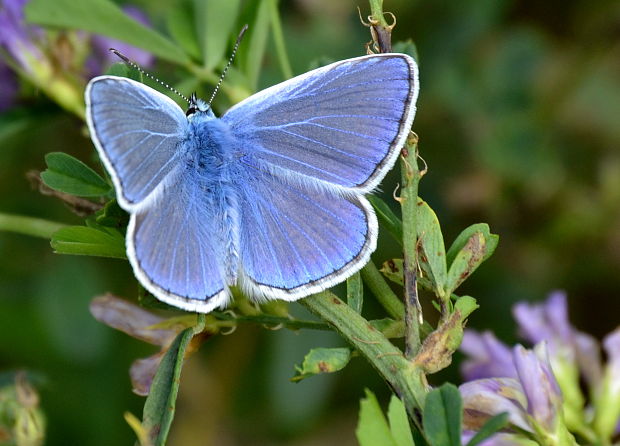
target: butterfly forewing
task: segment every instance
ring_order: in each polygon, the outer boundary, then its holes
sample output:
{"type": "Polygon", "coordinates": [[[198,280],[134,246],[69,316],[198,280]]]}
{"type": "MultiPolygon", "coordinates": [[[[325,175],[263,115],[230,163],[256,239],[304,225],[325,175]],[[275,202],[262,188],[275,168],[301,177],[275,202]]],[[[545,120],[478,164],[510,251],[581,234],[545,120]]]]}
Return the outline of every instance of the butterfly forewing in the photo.
{"type": "Polygon", "coordinates": [[[181,155],[180,144],[186,134],[188,123],[183,111],[168,97],[140,83],[125,78],[102,76],[91,81],[86,91],[87,111],[87,118],[91,134],[101,157],[114,180],[117,190],[121,191],[119,198],[126,209],[142,203],[165,179],[176,168],[181,155]]]}
{"type": "Polygon", "coordinates": [[[232,127],[234,134],[247,143],[247,151],[276,170],[281,170],[283,175],[293,174],[364,192],[374,188],[393,164],[412,123],[417,95],[417,69],[414,61],[408,56],[400,54],[387,54],[350,59],[315,70],[263,91],[236,105],[221,118],[232,127]]]}

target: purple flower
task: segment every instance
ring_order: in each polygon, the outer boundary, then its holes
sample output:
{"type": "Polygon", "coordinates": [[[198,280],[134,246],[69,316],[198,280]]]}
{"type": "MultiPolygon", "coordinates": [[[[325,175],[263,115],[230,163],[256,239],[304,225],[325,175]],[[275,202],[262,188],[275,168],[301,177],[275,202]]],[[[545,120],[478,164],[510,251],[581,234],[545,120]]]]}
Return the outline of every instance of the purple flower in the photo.
{"type": "Polygon", "coordinates": [[[24,7],[28,0],[2,0],[0,7],[0,47],[7,52],[10,57],[22,68],[29,73],[33,71],[32,66],[33,60],[38,60],[43,58],[42,54],[35,43],[41,39],[42,32],[40,28],[25,23],[24,16],[24,7]]]}
{"type": "MultiPolygon", "coordinates": [[[[119,58],[109,51],[110,48],[114,48],[139,65],[145,68],[151,67],[154,62],[154,56],[145,50],[140,49],[121,41],[98,35],[94,35],[91,39],[92,51],[92,56],[86,61],[86,67],[89,75],[94,76],[102,73],[108,67],[114,63],[119,62],[119,58]]],[[[133,6],[125,6],[123,9],[125,13],[145,26],[149,26],[150,22],[145,13],[138,8],[133,6]]]]}
{"type": "Polygon", "coordinates": [[[513,359],[520,382],[527,399],[527,411],[546,431],[552,431],[559,415],[562,413],[562,393],[551,368],[545,343],[541,343],[536,346],[534,351],[528,350],[519,345],[515,346],[513,359]]]}
{"type": "Polygon", "coordinates": [[[478,333],[473,330],[465,330],[460,350],[469,357],[462,363],[461,370],[464,377],[468,380],[496,377],[507,377],[516,378],[517,374],[514,366],[511,349],[500,341],[490,332],[478,333]]]}
{"type": "Polygon", "coordinates": [[[526,432],[542,444],[570,444],[575,444],[573,438],[566,428],[563,417],[563,401],[561,391],[550,366],[545,343],[540,343],[532,350],[527,350],[519,345],[512,350],[512,359],[517,378],[491,378],[475,380],[461,385],[459,389],[463,398],[464,408],[463,426],[466,431],[477,431],[489,418],[504,412],[508,413],[510,427],[501,439],[505,443],[489,443],[493,444],[519,444],[528,439],[518,432],[526,432]]]}

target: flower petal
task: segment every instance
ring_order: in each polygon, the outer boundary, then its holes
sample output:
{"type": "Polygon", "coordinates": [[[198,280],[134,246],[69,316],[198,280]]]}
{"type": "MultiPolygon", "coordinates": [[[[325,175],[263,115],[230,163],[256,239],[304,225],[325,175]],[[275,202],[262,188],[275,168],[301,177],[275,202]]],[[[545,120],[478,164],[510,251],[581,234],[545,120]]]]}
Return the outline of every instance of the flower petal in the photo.
{"type": "Polygon", "coordinates": [[[530,415],[549,432],[554,432],[558,415],[562,410],[562,395],[559,386],[551,369],[545,343],[541,343],[536,346],[534,351],[526,349],[519,345],[514,348],[514,363],[527,400],[527,410],[530,415]]]}
{"type": "Polygon", "coordinates": [[[461,369],[463,376],[468,380],[497,377],[517,377],[512,358],[512,353],[509,347],[496,338],[494,334],[490,332],[478,333],[473,330],[465,330],[460,350],[464,353],[469,356],[462,364],[461,369]]]}
{"type": "Polygon", "coordinates": [[[490,418],[503,412],[508,412],[510,424],[527,431],[532,430],[528,423],[526,416],[526,410],[527,402],[521,386],[517,380],[510,378],[490,378],[471,381],[460,386],[459,390],[463,399],[464,414],[463,423],[464,429],[477,430],[490,418]]]}

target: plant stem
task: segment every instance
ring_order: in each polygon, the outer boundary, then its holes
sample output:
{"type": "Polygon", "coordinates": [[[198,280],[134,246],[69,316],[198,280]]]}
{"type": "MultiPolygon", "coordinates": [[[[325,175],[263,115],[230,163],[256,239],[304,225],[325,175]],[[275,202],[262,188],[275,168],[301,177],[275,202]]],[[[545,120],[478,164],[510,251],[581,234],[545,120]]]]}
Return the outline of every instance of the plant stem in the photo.
{"type": "Polygon", "coordinates": [[[0,213],[0,231],[8,231],[43,238],[50,239],[53,233],[66,226],[65,224],[50,221],[36,218],[0,213]]]}
{"type": "Polygon", "coordinates": [[[409,137],[401,153],[401,165],[402,191],[400,199],[402,210],[404,263],[405,319],[406,324],[405,335],[406,348],[405,353],[406,357],[410,359],[416,355],[420,347],[419,325],[423,322],[421,316],[421,309],[417,293],[417,232],[416,228],[417,218],[417,207],[418,185],[420,178],[420,174],[417,163],[417,136],[409,137]]]}
{"type": "Polygon", "coordinates": [[[370,261],[361,271],[361,275],[364,282],[375,296],[377,300],[383,306],[390,316],[398,320],[404,319],[405,309],[403,304],[401,301],[392,290],[372,261],[370,261]]]}
{"type": "Polygon", "coordinates": [[[320,317],[329,324],[351,345],[364,356],[388,383],[405,404],[413,421],[417,420],[416,409],[422,409],[427,389],[426,379],[422,371],[404,357],[402,351],[393,345],[384,335],[369,324],[370,323],[328,290],[298,301],[309,310],[320,317]]]}
{"type": "Polygon", "coordinates": [[[388,23],[386,21],[384,17],[383,8],[382,9],[383,0],[369,0],[372,18],[376,21],[379,26],[386,28],[388,27],[388,23]]]}
{"type": "Polygon", "coordinates": [[[270,2],[272,31],[278,59],[283,76],[287,79],[293,78],[293,72],[287,54],[278,8],[278,0],[266,0],[270,2]]]}

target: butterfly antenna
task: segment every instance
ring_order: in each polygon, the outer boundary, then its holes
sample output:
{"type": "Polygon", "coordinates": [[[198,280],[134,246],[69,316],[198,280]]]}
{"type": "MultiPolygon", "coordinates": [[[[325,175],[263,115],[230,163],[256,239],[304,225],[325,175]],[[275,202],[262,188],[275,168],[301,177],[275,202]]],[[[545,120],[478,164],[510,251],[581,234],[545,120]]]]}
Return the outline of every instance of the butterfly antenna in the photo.
{"type": "Polygon", "coordinates": [[[207,105],[210,106],[220,87],[222,83],[227,71],[233,60],[243,37],[249,26],[246,23],[241,30],[237,38],[230,57],[227,64],[224,69],[207,105]]]}
{"type": "Polygon", "coordinates": [[[181,93],[176,89],[147,72],[141,67],[136,63],[132,61],[124,55],[119,51],[113,48],[108,49],[121,59],[124,63],[133,68],[137,70],[144,75],[160,84],[176,94],[190,104],[192,103],[186,96],[181,93]]]}

